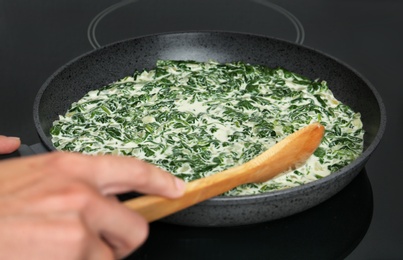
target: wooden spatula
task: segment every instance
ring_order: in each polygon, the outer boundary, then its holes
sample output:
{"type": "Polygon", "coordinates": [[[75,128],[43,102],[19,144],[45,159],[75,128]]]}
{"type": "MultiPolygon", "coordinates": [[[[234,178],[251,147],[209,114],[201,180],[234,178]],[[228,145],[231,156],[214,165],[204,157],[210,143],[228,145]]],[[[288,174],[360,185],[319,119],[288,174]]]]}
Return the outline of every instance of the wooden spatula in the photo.
{"type": "Polygon", "coordinates": [[[309,158],[319,145],[324,134],[324,127],[318,123],[313,123],[288,136],[281,141],[257,157],[242,165],[234,167],[211,176],[196,180],[188,183],[185,192],[183,196],[177,199],[168,199],[160,196],[148,195],[140,197],[123,202],[127,207],[136,211],[146,218],[147,221],[151,222],[159,219],[210,198],[221,194],[237,186],[247,183],[257,183],[266,181],[288,170],[293,169],[302,164],[309,158]]]}

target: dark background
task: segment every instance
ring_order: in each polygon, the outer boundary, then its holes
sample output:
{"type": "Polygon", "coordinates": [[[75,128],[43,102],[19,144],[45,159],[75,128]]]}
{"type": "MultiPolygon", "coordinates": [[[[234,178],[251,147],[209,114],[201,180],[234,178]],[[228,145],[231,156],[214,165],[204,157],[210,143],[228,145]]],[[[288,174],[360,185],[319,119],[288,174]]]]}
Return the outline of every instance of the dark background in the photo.
{"type": "MultiPolygon", "coordinates": [[[[276,221],[251,226],[228,228],[191,228],[159,223],[152,224],[150,237],[146,244],[129,258],[143,259],[227,259],[403,259],[403,174],[401,168],[402,157],[403,99],[403,1],[395,0],[382,1],[378,0],[309,0],[305,1],[279,0],[141,0],[135,1],[99,0],[95,1],[61,0],[56,1],[46,0],[0,0],[0,134],[21,137],[24,144],[34,144],[39,142],[32,118],[32,107],[36,93],[45,80],[62,65],[77,56],[114,41],[147,34],[172,31],[195,30],[219,30],[257,33],[296,42],[325,52],[350,65],[367,78],[376,88],[384,101],[388,115],[387,128],[382,141],[365,168],[351,184],[331,199],[303,213],[276,221]]],[[[19,156],[15,153],[0,159],[19,156]]]]}

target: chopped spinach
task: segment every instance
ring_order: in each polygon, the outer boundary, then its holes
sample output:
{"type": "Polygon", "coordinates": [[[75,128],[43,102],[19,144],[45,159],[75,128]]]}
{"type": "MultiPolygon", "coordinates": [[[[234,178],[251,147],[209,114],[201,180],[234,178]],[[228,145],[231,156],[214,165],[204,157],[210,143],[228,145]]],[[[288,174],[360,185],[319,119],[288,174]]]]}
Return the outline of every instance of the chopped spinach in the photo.
{"type": "Polygon", "coordinates": [[[363,148],[363,131],[359,113],[355,112],[346,105],[339,102],[332,94],[325,81],[311,80],[282,68],[270,68],[238,62],[223,64],[211,61],[207,62],[162,60],[157,62],[155,69],[148,71],[136,71],[130,76],[88,93],[80,100],[72,104],[71,108],[55,122],[50,131],[55,147],[60,150],[80,152],[88,154],[117,154],[127,156],[134,156],[157,165],[187,181],[195,180],[243,163],[253,158],[275,144],[286,136],[315,121],[322,123],[326,129],[325,136],[320,146],[305,164],[270,181],[259,184],[244,184],[230,191],[224,195],[237,195],[254,194],[296,186],[324,177],[348,164],[360,155],[363,148]]]}

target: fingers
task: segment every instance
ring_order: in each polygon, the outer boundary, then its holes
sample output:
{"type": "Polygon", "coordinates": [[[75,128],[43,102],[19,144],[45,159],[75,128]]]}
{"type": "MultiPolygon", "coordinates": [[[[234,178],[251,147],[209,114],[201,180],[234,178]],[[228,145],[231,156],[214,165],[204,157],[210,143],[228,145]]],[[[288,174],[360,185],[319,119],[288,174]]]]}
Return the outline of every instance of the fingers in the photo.
{"type": "Polygon", "coordinates": [[[19,147],[21,143],[20,139],[17,137],[9,137],[1,135],[0,136],[0,154],[6,154],[11,153],[17,150],[19,147]]]}
{"type": "MultiPolygon", "coordinates": [[[[26,213],[37,214],[45,212],[71,213],[72,217],[77,217],[82,222],[82,226],[77,226],[77,232],[83,232],[87,235],[86,239],[93,240],[97,238],[110,248],[116,259],[125,257],[134,250],[144,243],[148,235],[148,224],[143,217],[125,207],[114,197],[103,196],[94,186],[85,183],[78,179],[68,180],[52,180],[49,177],[47,184],[40,187],[44,194],[34,196],[30,196],[27,200],[30,205],[23,208],[26,213]]],[[[19,203],[16,201],[13,207],[19,203]]],[[[95,246],[99,247],[96,242],[95,246]]]]}
{"type": "MultiPolygon", "coordinates": [[[[62,213],[69,212],[72,217],[76,217],[81,222],[81,226],[76,223],[77,233],[82,232],[86,235],[82,240],[99,240],[91,243],[93,247],[100,248],[99,241],[108,246],[113,253],[115,259],[120,259],[126,256],[143,244],[148,235],[148,223],[143,217],[123,206],[116,198],[103,196],[92,186],[84,183],[77,179],[68,184],[68,187],[64,187],[62,183],[54,183],[53,190],[46,191],[46,194],[53,194],[49,197],[42,196],[36,197],[34,196],[28,199],[29,203],[35,205],[35,207],[30,207],[29,213],[36,214],[49,211],[62,213]]],[[[90,252],[95,251],[88,248],[90,252]]],[[[24,211],[27,212],[27,206],[24,211]]],[[[90,258],[81,258],[85,260],[90,258]]]]}
{"type": "MultiPolygon", "coordinates": [[[[48,212],[61,213],[75,213],[83,223],[83,230],[92,233],[86,239],[93,241],[87,251],[95,251],[91,248],[100,248],[103,244],[104,250],[109,248],[116,258],[122,258],[141,245],[145,240],[148,234],[148,223],[138,214],[128,209],[116,200],[106,195],[130,191],[137,191],[143,193],[160,195],[172,198],[181,196],[184,192],[185,187],[184,182],[170,174],[152,165],[131,157],[105,156],[91,156],[73,153],[54,152],[43,155],[38,155],[20,159],[11,159],[0,162],[0,194],[6,194],[5,198],[12,200],[8,205],[4,214],[9,213],[40,214],[48,212]],[[7,194],[16,194],[11,197],[7,194]]],[[[93,259],[88,256],[83,259],[93,259]]]]}
{"type": "Polygon", "coordinates": [[[90,215],[96,215],[99,217],[96,219],[89,220],[94,229],[100,231],[100,235],[110,247],[113,251],[117,260],[125,257],[138,248],[145,242],[149,232],[149,227],[147,222],[143,217],[136,213],[121,205],[117,200],[109,200],[94,206],[90,215]],[[110,212],[107,214],[104,212],[110,212]]]}
{"type": "Polygon", "coordinates": [[[131,191],[136,191],[142,193],[152,194],[164,196],[171,198],[175,198],[180,196],[184,193],[185,183],[171,174],[157,167],[143,161],[131,157],[115,156],[88,156],[70,153],[57,153],[47,162],[61,171],[67,172],[87,181],[97,186],[103,194],[113,194],[131,191]]]}
{"type": "Polygon", "coordinates": [[[52,240],[53,244],[58,243],[59,239],[69,245],[73,252],[89,254],[72,259],[105,259],[93,257],[97,252],[108,249],[115,259],[121,259],[143,244],[148,235],[148,224],[144,218],[135,212],[124,207],[115,197],[102,195],[96,186],[77,178],[67,178],[58,174],[48,175],[40,181],[36,181],[13,196],[0,197],[0,203],[3,207],[0,211],[0,232],[2,225],[1,221],[2,217],[11,215],[18,216],[25,215],[34,220],[39,216],[44,222],[52,220],[59,221],[48,227],[54,231],[42,229],[31,233],[27,231],[27,235],[40,235],[52,234],[53,238],[47,237],[37,237],[42,241],[52,240]]]}
{"type": "Polygon", "coordinates": [[[47,212],[36,214],[22,214],[12,215],[5,217],[0,217],[0,255],[0,259],[47,259],[70,260],[74,259],[103,260],[108,260],[115,259],[112,249],[105,244],[97,235],[92,233],[85,224],[80,215],[70,212],[47,212]]]}

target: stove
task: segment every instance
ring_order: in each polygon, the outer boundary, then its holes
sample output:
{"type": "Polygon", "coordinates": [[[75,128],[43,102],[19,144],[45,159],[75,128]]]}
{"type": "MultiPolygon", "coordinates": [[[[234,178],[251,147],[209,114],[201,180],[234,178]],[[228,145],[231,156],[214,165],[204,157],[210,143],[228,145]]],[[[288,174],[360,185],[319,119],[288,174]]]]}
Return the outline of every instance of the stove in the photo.
{"type": "MultiPolygon", "coordinates": [[[[352,1],[318,0],[297,1],[285,0],[112,0],[83,1],[73,0],[46,1],[0,0],[0,134],[21,137],[23,143],[31,145],[40,142],[33,122],[32,109],[37,91],[51,74],[70,60],[94,49],[128,38],[158,33],[183,31],[212,30],[260,34],[295,42],[324,52],[348,64],[369,80],[376,88],[384,101],[388,116],[387,128],[383,139],[365,167],[349,185],[330,199],[311,209],[289,217],[265,223],[236,227],[205,228],[180,226],[159,222],[151,223],[149,239],[142,247],[126,259],[257,259],[403,259],[403,190],[400,186],[403,181],[403,175],[398,163],[403,154],[399,146],[403,144],[400,133],[403,128],[403,89],[401,75],[403,52],[403,2],[395,0],[377,1],[356,0],[352,1]]],[[[0,156],[2,160],[21,156],[17,153],[0,156]]]]}

